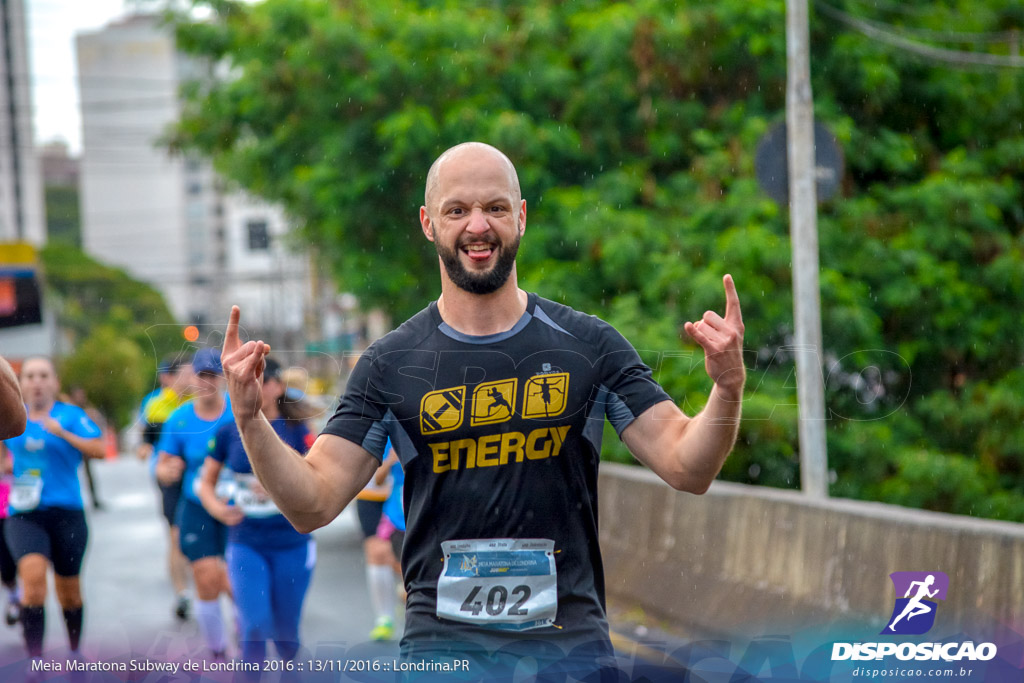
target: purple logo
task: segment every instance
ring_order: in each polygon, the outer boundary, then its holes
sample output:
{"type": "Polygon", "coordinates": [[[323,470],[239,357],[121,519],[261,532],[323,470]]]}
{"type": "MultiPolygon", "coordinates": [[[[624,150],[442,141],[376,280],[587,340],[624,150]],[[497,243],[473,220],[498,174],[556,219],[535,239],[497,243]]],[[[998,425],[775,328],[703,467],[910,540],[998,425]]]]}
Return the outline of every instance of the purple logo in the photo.
{"type": "Polygon", "coordinates": [[[890,575],[897,596],[892,614],[882,634],[920,635],[930,630],[934,624],[938,600],[945,600],[950,580],[945,573],[936,571],[931,572],[895,572],[890,575]]]}

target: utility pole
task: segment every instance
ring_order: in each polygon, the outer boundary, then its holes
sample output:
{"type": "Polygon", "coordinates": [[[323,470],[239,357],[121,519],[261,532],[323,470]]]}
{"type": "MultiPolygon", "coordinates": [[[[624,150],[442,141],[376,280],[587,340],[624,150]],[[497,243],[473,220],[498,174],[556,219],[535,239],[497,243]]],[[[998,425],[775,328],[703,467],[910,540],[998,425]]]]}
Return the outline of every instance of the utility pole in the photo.
{"type": "Polygon", "coordinates": [[[811,497],[823,498],[828,496],[823,382],[819,276],[819,249],[817,228],[813,101],[810,78],[808,14],[808,0],[787,0],[787,82],[786,107],[791,235],[799,428],[799,443],[802,491],[811,497]]]}

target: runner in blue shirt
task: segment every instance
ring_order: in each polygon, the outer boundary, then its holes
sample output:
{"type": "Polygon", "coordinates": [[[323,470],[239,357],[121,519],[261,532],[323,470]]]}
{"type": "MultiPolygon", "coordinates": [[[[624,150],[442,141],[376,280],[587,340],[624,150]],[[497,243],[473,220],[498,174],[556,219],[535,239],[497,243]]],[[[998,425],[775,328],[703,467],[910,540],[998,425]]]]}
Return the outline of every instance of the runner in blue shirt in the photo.
{"type": "Polygon", "coordinates": [[[140,459],[147,460],[150,474],[157,486],[160,502],[161,511],[167,523],[168,535],[168,572],[175,594],[174,613],[182,622],[188,618],[191,603],[187,593],[189,570],[189,562],[180,549],[180,537],[175,515],[181,495],[182,484],[180,479],[166,486],[156,480],[155,471],[159,453],[155,450],[164,423],[173,411],[189,400],[193,376],[191,368],[191,357],[178,354],[164,359],[158,367],[158,378],[160,385],[144,398],[140,406],[138,419],[143,426],[142,439],[137,453],[140,459]]]}
{"type": "Polygon", "coordinates": [[[201,504],[197,492],[198,475],[220,426],[232,422],[232,415],[224,394],[224,385],[219,357],[215,349],[202,349],[195,354],[192,363],[197,391],[194,399],[174,411],[164,424],[157,447],[158,457],[156,472],[158,481],[165,486],[182,481],[182,494],[176,513],[181,549],[191,565],[196,592],[196,618],[213,659],[226,658],[226,641],[224,623],[218,600],[221,593],[231,595],[223,560],[226,535],[223,525],[208,514],[201,504]]]}
{"type": "MultiPolygon", "coordinates": [[[[299,645],[299,627],[302,605],[311,578],[316,556],[315,542],[310,535],[298,533],[271,501],[253,473],[236,425],[233,421],[218,428],[214,446],[204,465],[199,486],[199,496],[209,513],[229,527],[226,555],[229,577],[241,624],[241,647],[243,661],[260,664],[266,659],[266,640],[274,640],[279,658],[288,662],[296,657],[299,645]],[[234,481],[232,505],[216,496],[217,482],[225,471],[234,481]]],[[[298,452],[305,453],[308,430],[303,422],[302,405],[285,400],[285,388],[280,378],[281,367],[275,360],[267,358],[262,387],[262,411],[279,437],[298,452]]]]}
{"type": "Polygon", "coordinates": [[[391,640],[394,635],[394,622],[396,606],[396,576],[402,575],[397,558],[388,539],[378,537],[377,530],[382,521],[384,507],[394,492],[392,466],[398,463],[397,455],[389,442],[385,451],[386,457],[371,480],[356,499],[356,510],[364,540],[364,551],[366,563],[366,576],[370,599],[375,618],[374,625],[369,635],[372,640],[391,640]]]}
{"type": "MultiPolygon", "coordinates": [[[[400,462],[396,461],[391,467],[392,474],[394,482],[392,492],[384,506],[383,514],[394,529],[387,531],[390,539],[396,531],[405,534],[405,519],[403,498],[404,492],[404,472],[400,462]]],[[[401,557],[401,543],[394,550],[396,557],[401,557]]]]}
{"type": "Polygon", "coordinates": [[[41,657],[45,622],[45,605],[48,567],[53,565],[56,596],[62,608],[71,651],[77,653],[81,636],[83,611],[79,577],[88,534],[78,476],[78,468],[84,457],[102,458],[105,451],[100,429],[81,408],[57,401],[59,383],[53,362],[49,358],[40,356],[27,359],[22,364],[21,383],[28,410],[28,424],[23,434],[4,443],[13,456],[14,482],[9,501],[10,516],[4,526],[5,539],[16,562],[22,587],[21,619],[26,647],[30,658],[41,657]]]}

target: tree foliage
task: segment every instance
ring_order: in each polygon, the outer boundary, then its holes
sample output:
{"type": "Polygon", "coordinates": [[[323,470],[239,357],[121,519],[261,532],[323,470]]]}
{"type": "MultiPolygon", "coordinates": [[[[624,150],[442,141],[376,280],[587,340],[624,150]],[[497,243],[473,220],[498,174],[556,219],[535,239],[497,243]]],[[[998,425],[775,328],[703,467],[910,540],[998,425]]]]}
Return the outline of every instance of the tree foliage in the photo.
{"type": "Polygon", "coordinates": [[[64,387],[82,387],[90,401],[119,429],[130,424],[139,400],[148,386],[146,374],[149,365],[141,349],[130,339],[120,334],[111,326],[101,325],[95,327],[88,336],[77,344],[72,354],[63,360],[60,367],[60,376],[64,387]]]}
{"type": "Polygon", "coordinates": [[[59,185],[47,185],[44,192],[47,222],[47,239],[77,246],[81,246],[80,196],[77,187],[59,185]]]}
{"type": "MultiPolygon", "coordinates": [[[[217,0],[212,21],[177,23],[178,44],[187,52],[217,65],[210,80],[188,86],[182,119],[169,138],[171,146],[209,155],[220,172],[248,190],[283,204],[330,264],[343,288],[402,317],[423,306],[436,293],[436,259],[415,225],[426,170],[436,155],[454,143],[474,139],[493,143],[515,160],[531,212],[518,270],[524,286],[612,321],[651,359],[665,387],[690,410],[699,409],[709,389],[697,346],[680,339],[682,322],[723,306],[721,274],[735,274],[746,322],[750,377],[740,441],[723,474],[733,480],[792,487],[800,481],[793,374],[790,252],[787,214],[758,190],[753,163],[757,141],[785,113],[785,0],[521,2],[417,0],[268,0],[256,5],[217,0]]],[[[818,13],[812,19],[812,70],[817,116],[831,126],[845,151],[847,174],[840,196],[820,208],[821,284],[832,493],[1024,521],[1024,456],[1019,445],[1024,401],[1019,398],[1024,314],[1024,87],[1024,70],[959,70],[883,46],[818,13]]],[[[834,0],[848,11],[908,29],[990,31],[1020,28],[1024,18],[1011,0],[923,3],[908,6],[834,0]]]]}
{"type": "Polygon", "coordinates": [[[68,337],[74,352],[60,364],[64,387],[81,386],[90,400],[120,429],[130,423],[132,407],[137,406],[144,392],[155,385],[157,363],[165,355],[182,349],[181,327],[177,325],[161,294],[150,286],[134,279],[121,269],[99,263],[74,246],[61,242],[50,242],[40,252],[45,278],[48,300],[55,305],[60,328],[68,337]]]}

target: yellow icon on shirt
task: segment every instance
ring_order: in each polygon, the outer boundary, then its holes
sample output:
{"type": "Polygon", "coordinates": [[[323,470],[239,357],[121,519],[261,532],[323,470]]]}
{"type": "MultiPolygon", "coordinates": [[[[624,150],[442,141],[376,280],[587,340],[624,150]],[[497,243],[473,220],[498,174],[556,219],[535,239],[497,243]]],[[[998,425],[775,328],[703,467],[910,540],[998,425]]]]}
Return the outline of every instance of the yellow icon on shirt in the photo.
{"type": "Polygon", "coordinates": [[[500,423],[510,420],[514,413],[514,406],[516,402],[517,380],[513,378],[484,383],[477,386],[473,392],[470,425],[475,426],[500,423]]]}
{"type": "Polygon", "coordinates": [[[426,435],[440,433],[454,430],[462,425],[465,393],[465,386],[459,386],[430,392],[424,395],[421,401],[420,414],[420,420],[421,434],[426,435]]]}
{"type": "Polygon", "coordinates": [[[560,415],[566,409],[569,374],[562,372],[537,375],[528,379],[525,385],[523,408],[523,418],[544,418],[560,415]]]}

